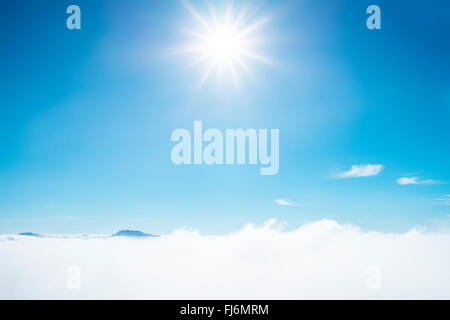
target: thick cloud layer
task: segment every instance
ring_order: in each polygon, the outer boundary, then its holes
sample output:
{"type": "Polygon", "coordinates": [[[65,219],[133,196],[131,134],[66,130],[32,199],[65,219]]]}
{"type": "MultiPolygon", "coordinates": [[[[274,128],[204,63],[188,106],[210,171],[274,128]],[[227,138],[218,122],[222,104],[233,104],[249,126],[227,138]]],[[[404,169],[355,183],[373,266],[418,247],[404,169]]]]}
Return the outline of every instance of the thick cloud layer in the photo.
{"type": "Polygon", "coordinates": [[[193,231],[183,229],[159,238],[134,239],[117,237],[54,237],[38,238],[22,236],[0,236],[0,298],[59,298],[77,298],[217,299],[245,299],[355,298],[359,299],[372,298],[437,298],[450,299],[450,233],[426,233],[414,230],[401,234],[366,233],[353,226],[345,226],[329,220],[321,220],[288,232],[272,221],[259,228],[249,224],[237,233],[221,236],[205,236],[193,231]]]}

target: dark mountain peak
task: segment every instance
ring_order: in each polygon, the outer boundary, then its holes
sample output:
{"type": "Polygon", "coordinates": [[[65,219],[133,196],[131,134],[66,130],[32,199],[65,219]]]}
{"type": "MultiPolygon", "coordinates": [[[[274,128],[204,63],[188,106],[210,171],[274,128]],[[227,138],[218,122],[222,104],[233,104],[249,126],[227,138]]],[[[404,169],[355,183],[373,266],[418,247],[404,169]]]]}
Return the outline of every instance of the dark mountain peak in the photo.
{"type": "Polygon", "coordinates": [[[113,237],[116,236],[135,237],[159,237],[156,235],[149,234],[136,230],[130,230],[126,229],[128,230],[121,230],[118,232],[112,235],[113,237]]]}
{"type": "Polygon", "coordinates": [[[21,236],[26,236],[39,237],[43,237],[42,235],[33,233],[31,232],[25,232],[17,234],[21,236]]]}

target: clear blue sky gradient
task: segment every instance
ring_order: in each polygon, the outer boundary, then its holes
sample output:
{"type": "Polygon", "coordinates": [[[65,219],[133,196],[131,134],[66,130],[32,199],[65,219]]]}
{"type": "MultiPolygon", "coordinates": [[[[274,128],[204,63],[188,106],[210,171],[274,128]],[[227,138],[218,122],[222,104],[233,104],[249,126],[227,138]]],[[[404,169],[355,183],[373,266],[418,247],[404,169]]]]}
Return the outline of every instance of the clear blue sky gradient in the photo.
{"type": "MultiPolygon", "coordinates": [[[[450,205],[434,199],[450,193],[450,1],[268,1],[259,13],[272,19],[264,27],[262,53],[274,62],[269,65],[252,63],[253,75],[243,77],[240,89],[213,76],[202,88],[197,87],[203,68],[191,68],[188,57],[170,54],[174,48],[186,43],[186,35],[181,30],[195,23],[180,1],[18,1],[6,2],[1,8],[0,171],[0,233],[31,231],[41,233],[112,233],[124,227],[162,234],[183,226],[199,229],[203,233],[221,233],[235,230],[250,221],[259,224],[271,218],[287,222],[290,227],[325,218],[382,231],[402,231],[437,220],[449,219],[450,205]],[[179,127],[192,130],[193,120],[202,120],[205,128],[280,128],[280,170],[276,176],[259,176],[259,166],[174,166],[170,160],[171,132],[179,127]],[[382,164],[386,168],[374,178],[332,179],[331,174],[365,163],[382,164]],[[72,32],[66,28],[66,7],[71,4],[80,5],[82,14],[82,30],[72,32]],[[366,7],[378,3],[382,12],[382,30],[366,29],[366,7]],[[414,176],[448,182],[434,185],[397,185],[396,178],[414,176]],[[290,207],[277,205],[274,200],[280,198],[304,204],[290,207]]],[[[191,1],[200,13],[208,12],[203,1],[191,1]]],[[[214,1],[219,8],[224,1],[214,1]]]]}

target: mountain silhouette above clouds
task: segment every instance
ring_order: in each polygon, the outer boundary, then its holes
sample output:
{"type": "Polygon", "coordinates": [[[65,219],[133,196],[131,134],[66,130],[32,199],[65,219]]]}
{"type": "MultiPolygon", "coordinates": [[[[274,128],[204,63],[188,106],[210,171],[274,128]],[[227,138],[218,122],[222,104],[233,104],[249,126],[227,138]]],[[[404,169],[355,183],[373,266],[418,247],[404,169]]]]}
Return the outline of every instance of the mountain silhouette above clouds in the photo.
{"type": "MultiPolygon", "coordinates": [[[[131,230],[125,229],[127,230],[121,230],[116,233],[109,236],[110,237],[125,237],[140,238],[159,237],[159,235],[157,235],[141,232],[143,231],[135,230],[131,230]]],[[[55,237],[59,238],[63,237],[64,238],[68,236],[62,235],[56,235],[46,236],[41,234],[30,232],[21,232],[23,233],[18,233],[18,236],[25,236],[38,238],[55,237]]],[[[91,237],[88,235],[81,235],[81,237],[91,237]]],[[[75,236],[78,237],[80,236],[75,236]]]]}
{"type": "Polygon", "coordinates": [[[112,235],[112,237],[153,237],[159,237],[159,235],[155,235],[146,233],[136,230],[130,230],[126,229],[128,230],[121,230],[118,232],[112,235]]]}
{"type": "Polygon", "coordinates": [[[42,235],[30,232],[25,232],[17,234],[20,236],[25,236],[40,237],[45,237],[42,235]]]}

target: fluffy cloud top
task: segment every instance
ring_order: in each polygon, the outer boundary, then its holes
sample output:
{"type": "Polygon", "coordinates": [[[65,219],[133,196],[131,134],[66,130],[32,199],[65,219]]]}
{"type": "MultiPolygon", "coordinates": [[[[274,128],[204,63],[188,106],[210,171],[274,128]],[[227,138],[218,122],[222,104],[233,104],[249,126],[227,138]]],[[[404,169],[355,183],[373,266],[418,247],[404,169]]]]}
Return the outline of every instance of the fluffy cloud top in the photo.
{"type": "Polygon", "coordinates": [[[366,164],[364,165],[353,165],[350,170],[343,172],[334,174],[333,177],[340,179],[347,178],[367,177],[374,176],[378,175],[384,168],[384,166],[383,165],[375,164],[366,164]]]}
{"type": "Polygon", "coordinates": [[[295,299],[308,298],[355,299],[427,298],[450,299],[450,233],[428,233],[416,230],[398,234],[390,233],[364,232],[355,226],[341,225],[331,220],[322,220],[291,231],[285,231],[281,225],[271,221],[260,227],[249,224],[239,231],[228,235],[214,236],[201,235],[195,231],[180,229],[169,235],[147,239],[135,239],[116,237],[75,236],[38,238],[22,236],[0,236],[0,299],[18,298],[99,299],[107,298],[186,299],[295,299]]]}

